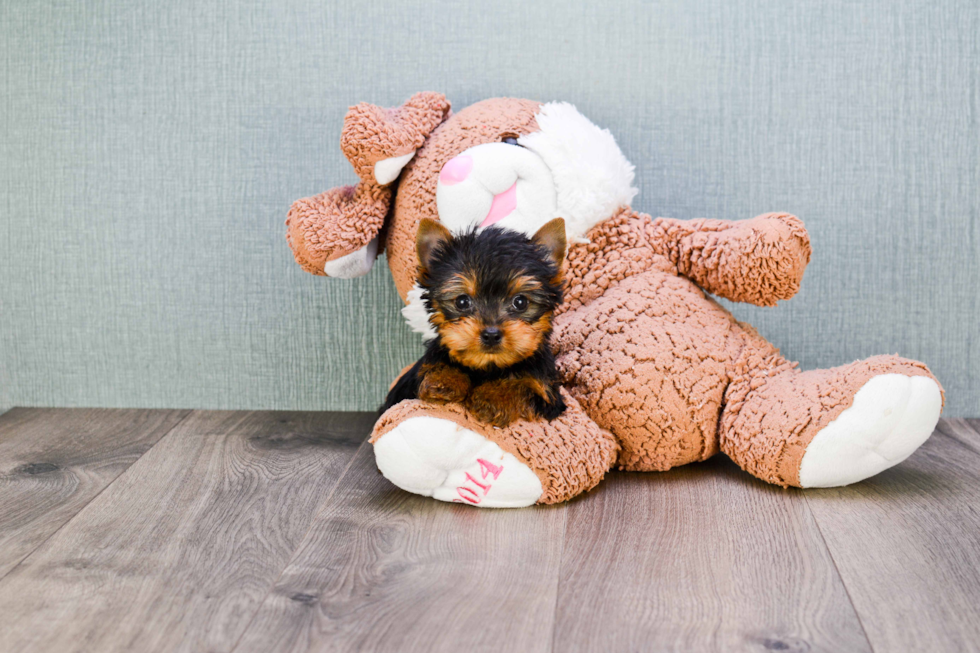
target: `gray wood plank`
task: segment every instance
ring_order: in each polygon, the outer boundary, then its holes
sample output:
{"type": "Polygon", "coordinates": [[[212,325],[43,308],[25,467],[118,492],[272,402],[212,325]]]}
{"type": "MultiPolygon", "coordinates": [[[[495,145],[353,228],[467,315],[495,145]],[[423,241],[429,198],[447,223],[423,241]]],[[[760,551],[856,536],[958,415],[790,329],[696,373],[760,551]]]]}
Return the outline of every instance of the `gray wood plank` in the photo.
{"type": "Polygon", "coordinates": [[[941,420],[937,431],[909,460],[862,483],[853,486],[808,492],[807,498],[875,651],[881,652],[964,651],[980,649],[980,452],[964,443],[980,442],[965,420],[941,420]]]}
{"type": "Polygon", "coordinates": [[[374,421],[370,414],[195,412],[166,436],[75,517],[0,582],[0,614],[4,614],[0,650],[9,653],[20,651],[225,651],[233,645],[296,548],[374,421]]]}
{"type": "Polygon", "coordinates": [[[49,409],[15,408],[0,417],[0,579],[4,576],[35,548],[59,529],[190,412],[166,410],[49,409]]]}
{"type": "Polygon", "coordinates": [[[560,584],[554,652],[587,651],[866,651],[871,650],[801,492],[770,486],[754,479],[720,455],[709,461],[659,474],[613,474],[596,490],[569,506],[560,584]]]}
{"type": "Polygon", "coordinates": [[[295,557],[262,606],[236,651],[370,651],[374,652],[509,651],[531,652],[550,650],[565,506],[538,507],[515,510],[483,510],[440,502],[399,491],[377,472],[371,447],[364,446],[326,510],[319,517],[295,557]]]}
{"type": "Polygon", "coordinates": [[[937,427],[943,434],[956,440],[968,448],[980,454],[980,419],[942,419],[937,427]]]}

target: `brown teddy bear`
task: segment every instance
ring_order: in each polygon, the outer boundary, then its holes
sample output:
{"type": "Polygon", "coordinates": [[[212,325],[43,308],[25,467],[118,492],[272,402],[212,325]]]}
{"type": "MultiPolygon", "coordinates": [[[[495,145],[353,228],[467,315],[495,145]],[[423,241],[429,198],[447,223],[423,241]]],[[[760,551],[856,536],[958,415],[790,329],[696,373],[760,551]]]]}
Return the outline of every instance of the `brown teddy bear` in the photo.
{"type": "Polygon", "coordinates": [[[565,266],[566,298],[555,319],[554,343],[568,411],[555,421],[520,421],[500,430],[475,421],[461,406],[401,402],[380,417],[372,436],[378,467],[390,481],[409,492],[484,507],[513,507],[565,501],[595,486],[612,467],[635,471],[659,471],[711,457],[720,450],[757,478],[780,486],[823,487],[854,483],[903,461],[931,435],[943,405],[943,389],[924,364],[894,356],[878,356],[831,369],[802,372],[749,325],[738,321],[707,294],[766,307],[794,296],[811,253],[808,234],[798,217],[771,212],[745,221],[655,219],[631,209],[633,170],[608,131],[598,128],[571,105],[505,98],[485,100],[454,114],[442,94],[421,92],[393,110],[362,103],[350,109],[344,123],[340,146],[361,180],[356,186],[336,188],[293,204],[287,220],[288,241],[300,266],[313,274],[349,278],[367,273],[379,252],[384,250],[409,323],[425,337],[433,335],[416,286],[415,236],[421,218],[436,219],[453,231],[494,224],[530,235],[555,216],[565,218],[569,245],[565,266]]]}

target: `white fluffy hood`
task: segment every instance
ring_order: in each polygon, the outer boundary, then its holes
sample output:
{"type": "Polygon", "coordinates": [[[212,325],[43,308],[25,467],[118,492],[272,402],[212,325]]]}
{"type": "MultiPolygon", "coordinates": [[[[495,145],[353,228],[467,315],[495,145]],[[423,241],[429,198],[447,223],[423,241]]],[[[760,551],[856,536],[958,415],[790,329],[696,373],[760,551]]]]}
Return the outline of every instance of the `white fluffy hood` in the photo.
{"type": "Polygon", "coordinates": [[[518,142],[542,158],[553,174],[557,193],[557,215],[564,218],[569,239],[582,237],[595,225],[612,216],[616,210],[630,203],[638,191],[633,187],[634,167],[625,157],[608,130],[599,128],[584,116],[571,104],[564,102],[553,102],[542,105],[536,117],[539,131],[521,137],[518,142]]]}

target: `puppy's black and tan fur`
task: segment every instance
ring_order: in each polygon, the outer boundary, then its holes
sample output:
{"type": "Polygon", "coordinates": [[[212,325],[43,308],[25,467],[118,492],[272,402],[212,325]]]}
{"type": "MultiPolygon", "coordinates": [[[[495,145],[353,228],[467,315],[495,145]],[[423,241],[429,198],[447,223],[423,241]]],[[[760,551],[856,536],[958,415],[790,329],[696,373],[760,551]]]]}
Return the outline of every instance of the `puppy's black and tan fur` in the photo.
{"type": "Polygon", "coordinates": [[[561,269],[566,246],[564,222],[560,217],[547,223],[533,237],[491,226],[478,234],[473,231],[454,237],[443,225],[423,219],[418,234],[419,281],[430,320],[437,333],[420,360],[395,383],[388,396],[383,411],[403,400],[417,398],[434,403],[461,402],[479,420],[502,427],[518,419],[557,418],[566,408],[558,389],[556,365],[550,344],[554,309],[561,303],[563,283],[561,269]]]}

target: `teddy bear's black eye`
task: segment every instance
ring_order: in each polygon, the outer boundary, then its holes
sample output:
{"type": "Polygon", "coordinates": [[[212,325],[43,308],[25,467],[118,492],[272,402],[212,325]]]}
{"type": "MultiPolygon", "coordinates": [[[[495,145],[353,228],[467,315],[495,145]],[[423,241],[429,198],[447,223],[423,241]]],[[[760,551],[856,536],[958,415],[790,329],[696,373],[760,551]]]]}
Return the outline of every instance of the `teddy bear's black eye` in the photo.
{"type": "Polygon", "coordinates": [[[470,309],[471,305],[471,299],[466,295],[460,295],[455,298],[454,304],[457,310],[462,311],[466,311],[470,309]]]}
{"type": "Polygon", "coordinates": [[[527,309],[529,304],[528,299],[522,295],[518,295],[514,297],[513,302],[512,302],[515,310],[519,312],[523,312],[527,309]]]}
{"type": "Polygon", "coordinates": [[[509,136],[504,138],[503,138],[501,142],[512,145],[519,146],[518,139],[515,137],[509,136]]]}

